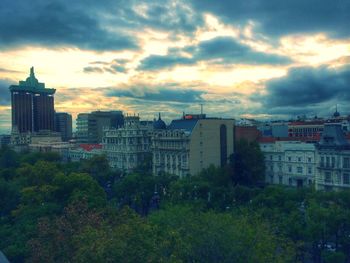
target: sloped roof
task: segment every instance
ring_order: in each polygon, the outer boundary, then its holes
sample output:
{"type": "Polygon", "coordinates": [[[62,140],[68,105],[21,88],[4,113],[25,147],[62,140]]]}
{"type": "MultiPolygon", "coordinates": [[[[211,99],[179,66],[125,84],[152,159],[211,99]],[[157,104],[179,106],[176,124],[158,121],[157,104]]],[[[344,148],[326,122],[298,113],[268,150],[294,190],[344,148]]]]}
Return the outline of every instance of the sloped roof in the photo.
{"type": "Polygon", "coordinates": [[[102,145],[100,144],[80,144],[79,147],[86,151],[90,152],[91,151],[95,149],[102,149],[102,145]]]}
{"type": "Polygon", "coordinates": [[[348,142],[340,124],[325,124],[324,129],[321,140],[319,144],[320,146],[331,147],[350,147],[350,146],[349,142],[348,142]]]}
{"type": "Polygon", "coordinates": [[[192,133],[192,132],[198,121],[198,119],[194,119],[186,120],[180,119],[182,120],[173,120],[169,126],[168,128],[173,130],[177,129],[181,130],[185,130],[187,132],[192,133]]]}

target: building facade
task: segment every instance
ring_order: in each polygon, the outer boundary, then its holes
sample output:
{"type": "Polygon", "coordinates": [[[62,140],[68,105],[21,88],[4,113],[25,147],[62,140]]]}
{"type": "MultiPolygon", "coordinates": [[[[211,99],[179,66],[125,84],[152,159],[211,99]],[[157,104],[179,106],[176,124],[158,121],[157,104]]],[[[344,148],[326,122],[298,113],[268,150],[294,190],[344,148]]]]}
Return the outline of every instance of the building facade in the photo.
{"type": "Polygon", "coordinates": [[[314,144],[297,141],[274,141],[276,142],[260,143],[260,147],[265,157],[265,165],[266,169],[265,178],[266,183],[286,185],[296,187],[313,186],[314,184],[316,169],[316,149],[314,144]]]}
{"type": "Polygon", "coordinates": [[[337,190],[350,188],[350,145],[345,136],[341,124],[337,123],[338,124],[325,124],[323,134],[321,140],[317,145],[318,155],[318,159],[316,179],[316,190],[337,190]]]}
{"type": "Polygon", "coordinates": [[[67,156],[67,160],[73,162],[80,162],[78,161],[94,158],[92,157],[102,155],[105,153],[102,149],[102,145],[100,144],[79,144],[74,147],[70,147],[68,150],[67,156]]]}
{"type": "Polygon", "coordinates": [[[297,138],[310,138],[311,140],[317,138],[315,139],[320,138],[323,132],[324,126],[324,121],[301,121],[297,122],[292,122],[288,124],[288,137],[297,138]]]}
{"type": "Polygon", "coordinates": [[[60,113],[55,112],[55,131],[60,133],[61,135],[62,141],[69,141],[71,138],[72,140],[72,117],[70,114],[62,112],[60,113]]]}
{"type": "Polygon", "coordinates": [[[103,134],[104,128],[117,128],[122,126],[124,122],[124,117],[121,111],[94,111],[96,112],[78,114],[77,121],[77,125],[76,138],[78,142],[83,143],[102,143],[103,134]]]}
{"type": "Polygon", "coordinates": [[[261,132],[258,130],[256,126],[235,126],[235,141],[238,142],[241,140],[245,140],[249,142],[253,142],[258,140],[261,136],[261,132]]]}
{"type": "Polygon", "coordinates": [[[43,130],[49,130],[54,131],[54,97],[55,89],[49,89],[45,88],[45,84],[38,81],[35,76],[33,66],[30,71],[30,76],[24,81],[19,81],[19,85],[12,85],[9,87],[11,94],[12,116],[12,128],[16,127],[16,128],[20,133],[35,132],[43,130]]]}
{"type": "Polygon", "coordinates": [[[103,150],[106,154],[111,167],[128,173],[132,171],[144,162],[151,158],[151,134],[152,128],[147,123],[144,125],[140,122],[140,118],[137,116],[126,116],[123,127],[117,128],[107,128],[104,130],[103,143],[103,150]]]}
{"type": "Polygon", "coordinates": [[[176,175],[181,177],[198,174],[201,170],[207,168],[211,165],[218,166],[223,166],[227,164],[229,156],[234,152],[234,134],[235,124],[233,119],[225,119],[207,118],[203,115],[194,116],[190,115],[186,115],[181,120],[173,120],[167,129],[155,130],[152,135],[153,171],[155,175],[166,173],[176,175]]]}
{"type": "Polygon", "coordinates": [[[10,144],[11,140],[11,135],[0,135],[0,148],[4,147],[10,144]]]}

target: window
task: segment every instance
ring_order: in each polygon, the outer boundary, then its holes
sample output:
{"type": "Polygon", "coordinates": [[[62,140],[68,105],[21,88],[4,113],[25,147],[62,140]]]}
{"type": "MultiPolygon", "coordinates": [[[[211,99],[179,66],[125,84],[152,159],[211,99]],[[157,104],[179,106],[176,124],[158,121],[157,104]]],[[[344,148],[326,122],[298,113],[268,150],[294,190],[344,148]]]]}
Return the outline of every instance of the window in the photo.
{"type": "Polygon", "coordinates": [[[335,157],[332,157],[331,160],[331,167],[335,167],[335,157]]]}
{"type": "Polygon", "coordinates": [[[332,182],[331,177],[331,173],[330,172],[326,172],[325,174],[325,178],[324,179],[325,183],[331,183],[332,182]]]}
{"type": "Polygon", "coordinates": [[[273,160],[273,156],[271,154],[270,156],[270,160],[273,160]]]}
{"type": "Polygon", "coordinates": [[[280,156],[278,156],[278,160],[281,161],[282,159],[282,157],[280,156]]]}
{"type": "Polygon", "coordinates": [[[298,173],[302,174],[303,172],[303,167],[297,167],[297,173],[298,173]]]}
{"type": "Polygon", "coordinates": [[[288,166],[288,172],[291,173],[292,171],[292,166],[288,166]]]}
{"type": "Polygon", "coordinates": [[[308,174],[312,174],[312,167],[308,167],[308,174]]]}
{"type": "Polygon", "coordinates": [[[298,157],[298,162],[301,162],[302,158],[300,157],[298,157]]]}
{"type": "Polygon", "coordinates": [[[226,165],[227,163],[228,156],[227,155],[227,130],[226,125],[222,124],[220,127],[220,157],[221,165],[222,167],[226,165]]]}
{"type": "Polygon", "coordinates": [[[343,184],[345,184],[349,185],[350,183],[350,177],[348,173],[344,173],[343,176],[343,184]]]}
{"type": "Polygon", "coordinates": [[[291,157],[288,157],[288,161],[290,162],[291,161],[291,157]]]}
{"type": "Polygon", "coordinates": [[[311,163],[312,159],[311,157],[308,157],[308,162],[311,163]]]}
{"type": "Polygon", "coordinates": [[[323,156],[321,157],[320,166],[323,167],[324,167],[324,157],[323,156]]]}
{"type": "Polygon", "coordinates": [[[330,167],[330,158],[328,157],[326,157],[326,167],[330,167]]]}
{"type": "Polygon", "coordinates": [[[343,168],[350,168],[350,158],[348,157],[344,157],[343,160],[343,168]]]}
{"type": "Polygon", "coordinates": [[[282,176],[279,176],[279,184],[282,184],[282,176]]]}

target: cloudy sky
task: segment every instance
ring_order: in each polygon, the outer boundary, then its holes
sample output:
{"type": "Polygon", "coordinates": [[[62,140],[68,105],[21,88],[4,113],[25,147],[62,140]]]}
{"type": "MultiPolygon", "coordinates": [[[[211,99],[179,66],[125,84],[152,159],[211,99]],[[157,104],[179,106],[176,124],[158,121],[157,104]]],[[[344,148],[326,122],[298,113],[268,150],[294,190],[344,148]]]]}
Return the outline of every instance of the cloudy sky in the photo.
{"type": "Polygon", "coordinates": [[[77,113],[108,109],[121,110],[127,113],[139,113],[143,119],[152,119],[160,110],[167,121],[178,116],[184,112],[198,112],[202,103],[207,114],[214,116],[273,119],[294,117],[301,114],[326,116],[333,112],[337,103],[341,113],[350,114],[350,0],[293,0],[289,1],[267,0],[155,0],[149,1],[127,0],[30,0],[0,0],[0,132],[10,130],[10,106],[8,86],[26,78],[30,67],[34,65],[37,78],[51,88],[56,88],[56,111],[68,111],[75,117],[77,113]]]}

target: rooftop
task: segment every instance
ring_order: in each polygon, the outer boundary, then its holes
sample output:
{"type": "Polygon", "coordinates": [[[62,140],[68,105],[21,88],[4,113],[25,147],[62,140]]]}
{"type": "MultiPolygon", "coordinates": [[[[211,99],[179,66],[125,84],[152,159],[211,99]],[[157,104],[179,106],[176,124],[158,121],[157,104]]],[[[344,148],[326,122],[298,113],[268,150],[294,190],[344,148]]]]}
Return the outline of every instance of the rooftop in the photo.
{"type": "Polygon", "coordinates": [[[29,77],[24,81],[19,81],[19,85],[11,85],[9,89],[11,90],[9,91],[24,91],[36,93],[41,93],[54,94],[56,90],[55,89],[51,89],[45,88],[45,84],[38,81],[39,80],[35,77],[34,68],[35,67],[31,67],[29,77]]]}

